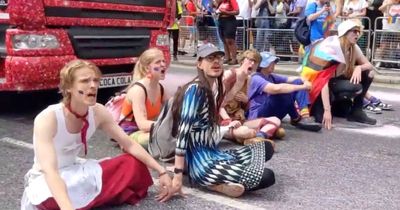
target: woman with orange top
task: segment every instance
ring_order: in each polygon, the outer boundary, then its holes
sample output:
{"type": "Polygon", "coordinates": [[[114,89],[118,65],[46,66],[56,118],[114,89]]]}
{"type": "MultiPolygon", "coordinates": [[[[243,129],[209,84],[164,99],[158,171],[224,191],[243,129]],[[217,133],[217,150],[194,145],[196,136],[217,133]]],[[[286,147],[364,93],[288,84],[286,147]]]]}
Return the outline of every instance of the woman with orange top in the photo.
{"type": "Polygon", "coordinates": [[[133,81],[126,89],[127,94],[122,107],[121,118],[126,119],[119,125],[130,135],[131,139],[137,142],[145,148],[147,148],[149,137],[149,132],[152,124],[158,116],[161,110],[163,102],[166,100],[163,87],[158,81],[165,79],[165,74],[167,69],[167,65],[162,51],[156,48],[150,48],[142,53],[135,66],[133,76],[133,81]]]}

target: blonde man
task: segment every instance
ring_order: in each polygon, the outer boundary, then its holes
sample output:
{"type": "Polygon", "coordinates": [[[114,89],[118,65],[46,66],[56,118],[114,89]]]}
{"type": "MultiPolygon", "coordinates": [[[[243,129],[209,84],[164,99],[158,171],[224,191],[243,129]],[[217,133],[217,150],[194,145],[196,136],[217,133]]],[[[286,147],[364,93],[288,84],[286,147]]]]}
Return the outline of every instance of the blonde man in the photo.
{"type": "Polygon", "coordinates": [[[159,174],[161,189],[157,199],[161,201],[167,201],[171,196],[170,190],[171,180],[164,168],[160,165],[137,143],[130,141],[129,137],[123,132],[113,120],[111,115],[103,105],[96,103],[97,95],[101,74],[98,68],[91,62],[79,60],[74,60],[65,65],[60,74],[60,91],[64,97],[62,102],[48,107],[35,118],[33,139],[34,149],[34,163],[32,168],[26,175],[25,189],[21,203],[21,209],[25,210],[36,209],[61,209],[65,210],[80,209],[89,209],[107,204],[135,204],[146,196],[148,188],[153,182],[147,167],[153,168],[159,174]],[[100,161],[96,160],[77,158],[80,153],[88,154],[87,142],[98,127],[103,130],[125,148],[126,154],[100,161]]]}

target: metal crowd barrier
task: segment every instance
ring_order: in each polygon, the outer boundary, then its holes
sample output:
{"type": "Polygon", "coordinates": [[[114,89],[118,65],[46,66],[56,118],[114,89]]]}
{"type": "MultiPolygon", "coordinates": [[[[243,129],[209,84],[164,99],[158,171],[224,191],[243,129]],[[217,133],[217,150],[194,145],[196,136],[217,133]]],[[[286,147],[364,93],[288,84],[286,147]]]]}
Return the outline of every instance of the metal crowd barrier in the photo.
{"type": "Polygon", "coordinates": [[[372,64],[378,67],[390,68],[397,71],[400,71],[400,17],[397,17],[397,20],[392,23],[388,22],[391,20],[387,17],[380,17],[375,20],[375,32],[373,39],[372,56],[371,60],[372,64]],[[382,29],[378,29],[377,26],[378,23],[387,23],[389,28],[382,29]]]}
{"type": "MultiPolygon", "coordinates": [[[[239,21],[243,21],[242,26],[237,27],[236,42],[239,52],[251,48],[257,49],[259,51],[269,51],[273,48],[277,56],[284,58],[281,60],[297,61],[298,57],[299,42],[294,38],[294,28],[288,25],[284,28],[282,23],[289,22],[292,24],[297,21],[297,17],[286,17],[282,18],[274,17],[256,17],[256,28],[250,27],[248,21],[239,18],[239,21]]],[[[363,23],[364,27],[361,38],[358,40],[358,44],[366,57],[375,65],[379,67],[379,63],[386,64],[382,67],[388,67],[395,68],[400,71],[400,17],[396,22],[397,26],[396,30],[384,30],[376,28],[380,22],[389,20],[387,17],[380,17],[376,19],[373,31],[371,29],[371,20],[367,17],[358,18],[363,23]]],[[[206,15],[211,23],[204,26],[198,26],[197,22],[201,18],[195,18],[192,16],[183,16],[181,21],[180,30],[180,36],[181,40],[185,40],[180,49],[190,52],[196,53],[198,43],[205,40],[212,43],[223,50],[223,43],[219,38],[217,26],[215,24],[216,17],[206,15]],[[188,25],[186,21],[188,18],[193,20],[193,25],[188,25]]],[[[334,28],[330,31],[331,35],[337,34],[337,24],[349,18],[337,17],[334,28]]]]}
{"type": "Polygon", "coordinates": [[[178,50],[186,52],[195,54],[197,51],[197,42],[198,38],[197,36],[196,21],[195,17],[191,16],[183,16],[180,20],[179,29],[179,41],[178,50]]]}
{"type": "Polygon", "coordinates": [[[291,61],[293,59],[297,61],[298,55],[299,43],[294,36],[294,30],[291,25],[297,21],[298,17],[287,17],[283,18],[273,17],[265,16],[267,17],[259,17],[255,18],[255,24],[256,28],[249,28],[247,29],[249,40],[248,39],[249,48],[253,48],[259,51],[275,51],[276,55],[284,59],[280,60],[287,60],[291,61]]]}

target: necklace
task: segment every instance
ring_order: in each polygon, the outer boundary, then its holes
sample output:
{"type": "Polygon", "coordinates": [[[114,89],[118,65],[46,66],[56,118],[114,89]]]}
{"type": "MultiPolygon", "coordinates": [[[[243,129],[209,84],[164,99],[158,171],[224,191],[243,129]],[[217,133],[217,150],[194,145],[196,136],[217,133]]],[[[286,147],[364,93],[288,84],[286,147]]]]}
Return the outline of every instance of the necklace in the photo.
{"type": "Polygon", "coordinates": [[[66,107],[68,110],[70,112],[77,118],[82,120],[83,121],[83,125],[81,129],[81,139],[82,143],[84,146],[85,155],[87,155],[87,143],[86,136],[89,124],[88,119],[87,121],[88,111],[83,115],[80,115],[71,109],[71,104],[69,103],[66,107]]]}

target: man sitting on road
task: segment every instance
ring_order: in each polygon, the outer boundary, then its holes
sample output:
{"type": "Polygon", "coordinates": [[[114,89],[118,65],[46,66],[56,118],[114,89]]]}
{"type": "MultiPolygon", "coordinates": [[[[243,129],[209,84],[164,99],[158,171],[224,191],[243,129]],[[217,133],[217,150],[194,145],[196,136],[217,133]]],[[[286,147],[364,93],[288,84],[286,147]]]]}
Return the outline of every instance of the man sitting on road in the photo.
{"type": "Polygon", "coordinates": [[[272,73],[274,72],[275,65],[280,59],[267,52],[262,52],[261,55],[262,59],[256,73],[252,75],[250,82],[250,87],[248,92],[248,96],[250,105],[249,108],[248,119],[252,119],[275,116],[282,120],[288,113],[291,118],[291,124],[301,129],[312,131],[319,131],[321,128],[321,124],[316,122],[309,114],[309,95],[308,91],[311,87],[310,83],[306,81],[302,81],[300,77],[288,77],[272,73]],[[297,103],[300,114],[298,111],[295,104],[297,103]]]}

